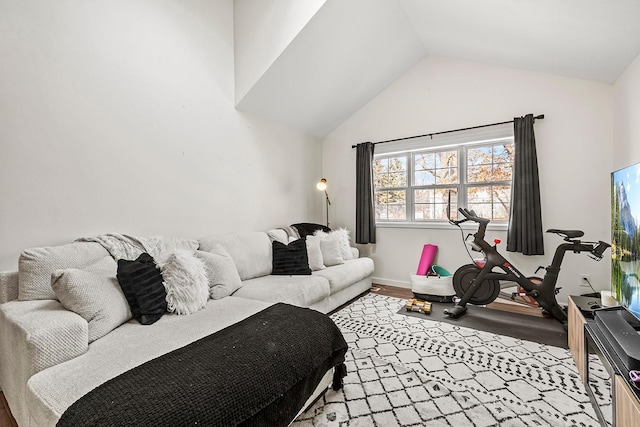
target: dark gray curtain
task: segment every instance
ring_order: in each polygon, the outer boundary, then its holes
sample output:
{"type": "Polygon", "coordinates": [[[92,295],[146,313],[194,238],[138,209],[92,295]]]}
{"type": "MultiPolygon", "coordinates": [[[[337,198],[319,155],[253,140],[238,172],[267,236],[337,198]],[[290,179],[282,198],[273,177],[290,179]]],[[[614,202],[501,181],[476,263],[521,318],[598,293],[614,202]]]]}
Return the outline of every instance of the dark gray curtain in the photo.
{"type": "Polygon", "coordinates": [[[514,118],[514,139],[515,151],[510,216],[507,240],[507,251],[520,252],[525,255],[544,255],[544,250],[540,198],[538,167],[533,125],[534,121],[534,115],[530,114],[524,117],[514,118]]]}
{"type": "Polygon", "coordinates": [[[373,183],[372,166],[374,151],[374,144],[370,142],[357,144],[356,151],[356,236],[355,243],[359,244],[376,243],[376,233],[373,183]]]}

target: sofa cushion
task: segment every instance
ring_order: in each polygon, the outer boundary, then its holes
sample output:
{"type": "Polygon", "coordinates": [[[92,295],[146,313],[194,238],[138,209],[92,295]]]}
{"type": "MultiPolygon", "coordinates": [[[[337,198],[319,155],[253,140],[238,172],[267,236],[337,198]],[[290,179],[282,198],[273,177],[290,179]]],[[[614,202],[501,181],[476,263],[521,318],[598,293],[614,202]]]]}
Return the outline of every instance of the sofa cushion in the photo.
{"type": "Polygon", "coordinates": [[[312,271],[321,270],[327,267],[324,265],[322,253],[320,245],[320,238],[312,235],[308,235],[306,239],[307,254],[309,265],[312,271]]]}
{"type": "Polygon", "coordinates": [[[306,240],[302,238],[293,241],[287,245],[275,240],[272,242],[273,258],[273,262],[272,275],[310,275],[311,271],[308,260],[307,253],[306,240]]]}
{"type": "Polygon", "coordinates": [[[345,261],[344,264],[336,265],[326,269],[313,272],[313,276],[318,276],[328,279],[330,286],[330,291],[332,295],[338,292],[352,284],[367,277],[373,273],[374,269],[374,264],[372,259],[364,257],[362,258],[354,259],[345,261]]]}
{"type": "Polygon", "coordinates": [[[185,249],[180,249],[171,254],[166,261],[160,267],[163,281],[166,292],[167,310],[178,315],[186,315],[194,313],[203,308],[206,304],[209,298],[209,283],[204,264],[202,260],[196,257],[193,250],[185,249]]]}
{"type": "Polygon", "coordinates": [[[241,279],[246,280],[271,274],[272,264],[272,248],[271,241],[265,232],[232,232],[207,236],[199,239],[200,247],[198,249],[209,252],[213,248],[215,244],[221,244],[227,251],[233,260],[241,279]]]}
{"type": "Polygon", "coordinates": [[[283,302],[298,306],[306,307],[329,296],[329,281],[323,277],[317,276],[279,276],[269,275],[244,281],[242,287],[232,295],[237,297],[268,302],[283,302]]]}
{"type": "Polygon", "coordinates": [[[222,245],[216,243],[210,252],[200,251],[196,251],[196,256],[201,259],[204,263],[209,283],[209,296],[213,299],[220,299],[230,295],[242,286],[240,277],[232,259],[222,245]]]}
{"type": "Polygon", "coordinates": [[[341,258],[344,262],[346,260],[353,259],[353,255],[351,250],[349,232],[347,229],[342,228],[335,230],[328,233],[320,230],[316,231],[314,235],[320,238],[322,242],[331,242],[332,249],[335,244],[334,242],[337,242],[339,248],[340,256],[337,258],[341,258]]]}
{"type": "Polygon", "coordinates": [[[167,309],[166,294],[161,273],[152,257],[146,253],[142,253],[135,261],[122,259],[118,260],[117,279],[124,293],[131,310],[132,316],[142,324],[149,325],[154,323],[161,318],[167,309]]]}
{"type": "Polygon", "coordinates": [[[325,237],[317,236],[320,237],[320,246],[322,254],[323,259],[323,263],[326,267],[342,264],[344,263],[344,259],[342,253],[339,239],[334,237],[325,237]]]}
{"type": "Polygon", "coordinates": [[[69,269],[57,270],[52,273],[51,284],[60,303],[67,309],[79,315],[88,322],[88,343],[100,338],[127,321],[132,317],[129,306],[116,278],[116,263],[111,256],[107,256],[97,262],[83,269],[69,269]]]}
{"type": "Polygon", "coordinates": [[[268,231],[267,230],[267,234],[271,240],[272,241],[278,241],[286,245],[289,241],[289,237],[287,233],[284,229],[280,228],[277,229],[272,229],[268,231]]]}
{"type": "Polygon", "coordinates": [[[56,295],[51,286],[51,274],[57,269],[76,268],[81,269],[105,257],[109,253],[100,244],[93,242],[75,242],[70,244],[48,247],[41,247],[26,249],[21,253],[18,264],[19,279],[18,300],[56,299],[56,295]]]}

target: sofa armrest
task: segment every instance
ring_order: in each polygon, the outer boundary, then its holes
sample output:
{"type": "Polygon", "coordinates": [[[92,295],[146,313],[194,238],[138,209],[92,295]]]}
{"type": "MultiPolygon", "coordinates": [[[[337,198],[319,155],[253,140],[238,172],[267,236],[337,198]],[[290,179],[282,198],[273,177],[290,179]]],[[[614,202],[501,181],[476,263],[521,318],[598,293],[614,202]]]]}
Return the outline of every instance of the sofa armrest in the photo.
{"type": "Polygon", "coordinates": [[[80,316],[64,308],[57,300],[35,300],[33,301],[11,301],[0,305],[0,378],[0,384],[4,386],[4,382],[7,376],[13,374],[7,370],[13,371],[17,370],[27,378],[40,371],[76,357],[86,352],[88,348],[88,323],[80,316]],[[6,362],[10,361],[11,367],[6,362]]]}
{"type": "Polygon", "coordinates": [[[352,247],[351,246],[352,258],[355,259],[356,259],[360,257],[360,253],[358,248],[352,247]]]}
{"type": "Polygon", "coordinates": [[[86,352],[88,348],[88,324],[83,318],[72,312],[65,310],[59,302],[54,300],[35,300],[33,301],[10,301],[0,305],[0,386],[15,418],[21,424],[28,424],[29,412],[27,405],[27,382],[33,374],[76,357],[86,352]]]}
{"type": "Polygon", "coordinates": [[[2,271],[0,274],[0,304],[18,299],[18,271],[2,271]]]}

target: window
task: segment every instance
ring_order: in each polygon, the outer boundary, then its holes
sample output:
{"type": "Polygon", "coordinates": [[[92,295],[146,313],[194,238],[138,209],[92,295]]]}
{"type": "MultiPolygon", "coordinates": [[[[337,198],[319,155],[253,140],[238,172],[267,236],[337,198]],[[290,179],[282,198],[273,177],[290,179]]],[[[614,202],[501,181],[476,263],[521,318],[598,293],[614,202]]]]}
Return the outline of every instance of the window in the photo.
{"type": "Polygon", "coordinates": [[[458,205],[475,211],[479,216],[491,219],[494,222],[505,222],[509,219],[514,149],[512,134],[505,137],[473,139],[448,145],[438,144],[415,144],[409,149],[376,155],[373,164],[376,222],[381,223],[431,223],[448,221],[447,210],[450,200],[451,216],[455,218],[458,205]]]}

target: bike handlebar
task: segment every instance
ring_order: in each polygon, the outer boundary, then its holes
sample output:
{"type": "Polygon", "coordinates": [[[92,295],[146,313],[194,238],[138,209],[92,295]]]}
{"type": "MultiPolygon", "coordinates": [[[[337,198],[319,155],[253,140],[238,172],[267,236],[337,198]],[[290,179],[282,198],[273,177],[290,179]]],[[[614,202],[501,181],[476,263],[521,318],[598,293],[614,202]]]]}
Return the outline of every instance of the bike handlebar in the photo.
{"type": "Polygon", "coordinates": [[[457,225],[463,223],[467,221],[473,221],[482,224],[487,224],[491,221],[489,219],[478,217],[475,211],[464,208],[459,208],[458,210],[465,218],[461,220],[450,220],[451,224],[457,225]]]}
{"type": "Polygon", "coordinates": [[[602,241],[599,241],[592,251],[591,251],[594,256],[599,260],[603,258],[604,251],[612,245],[602,241]]]}

